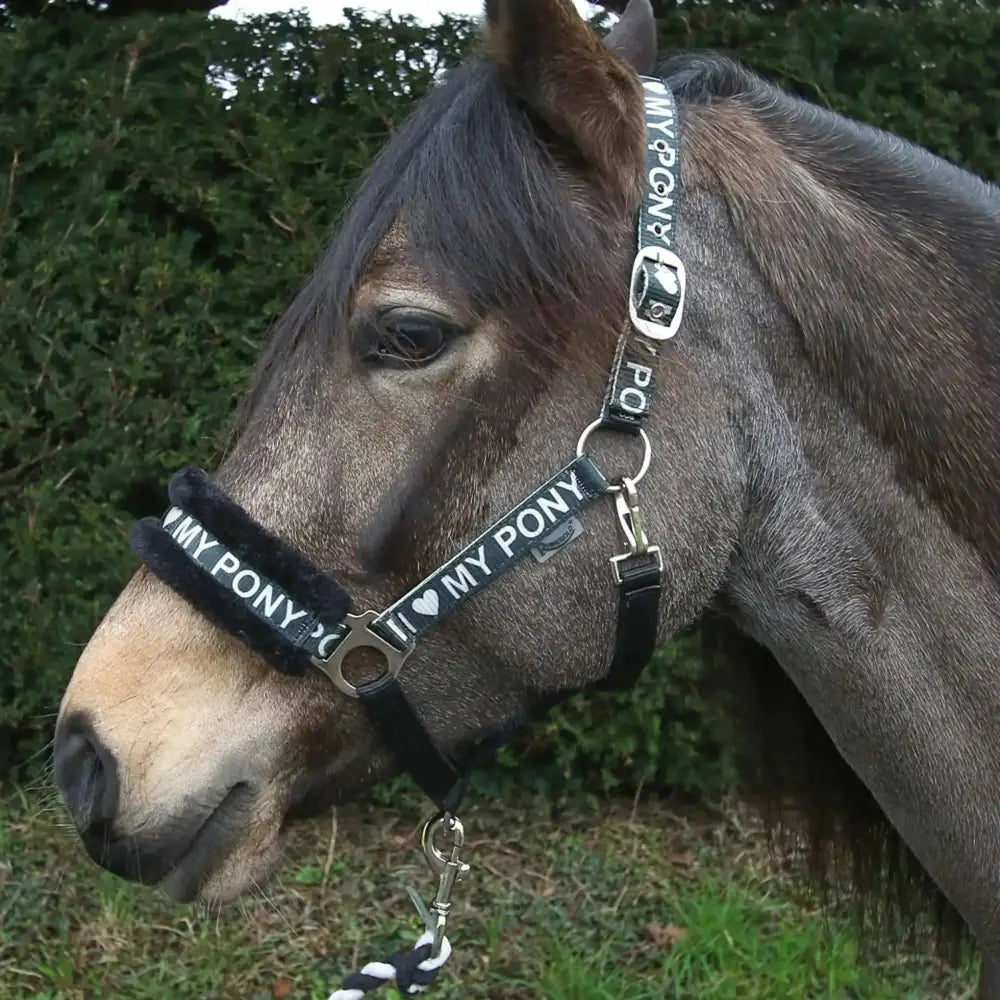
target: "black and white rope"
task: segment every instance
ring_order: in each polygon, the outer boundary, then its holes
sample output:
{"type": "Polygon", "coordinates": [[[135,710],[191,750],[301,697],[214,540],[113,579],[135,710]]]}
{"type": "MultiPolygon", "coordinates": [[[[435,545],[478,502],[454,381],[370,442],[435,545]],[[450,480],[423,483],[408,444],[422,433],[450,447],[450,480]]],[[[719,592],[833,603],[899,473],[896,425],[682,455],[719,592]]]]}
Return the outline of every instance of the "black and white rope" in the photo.
{"type": "Polygon", "coordinates": [[[363,1000],[367,994],[387,985],[393,984],[402,996],[414,996],[424,993],[433,982],[440,970],[450,958],[452,949],[447,937],[442,938],[440,949],[436,957],[430,957],[433,939],[432,933],[428,931],[419,937],[412,951],[394,954],[384,961],[371,962],[345,980],[344,985],[329,996],[328,1000],[363,1000]]]}

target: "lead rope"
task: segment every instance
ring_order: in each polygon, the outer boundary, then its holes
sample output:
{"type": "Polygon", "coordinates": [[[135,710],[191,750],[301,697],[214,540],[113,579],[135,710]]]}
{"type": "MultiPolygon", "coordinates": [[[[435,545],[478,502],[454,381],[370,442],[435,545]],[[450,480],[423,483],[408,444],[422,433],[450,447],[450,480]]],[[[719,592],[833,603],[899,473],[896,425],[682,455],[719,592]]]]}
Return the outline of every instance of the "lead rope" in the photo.
{"type": "Polygon", "coordinates": [[[393,985],[402,996],[414,996],[425,992],[451,957],[452,947],[445,933],[454,887],[470,872],[470,866],[461,860],[459,853],[464,844],[464,828],[458,817],[450,813],[433,815],[422,827],[421,844],[425,859],[432,872],[438,876],[438,891],[429,908],[415,888],[407,887],[407,891],[426,927],[411,951],[397,953],[382,961],[371,962],[347,978],[341,988],[330,994],[329,1000],[362,1000],[367,994],[387,985],[393,985]],[[442,831],[451,837],[451,847],[446,855],[435,845],[435,837],[442,831]]]}
{"type": "Polygon", "coordinates": [[[387,985],[394,985],[402,996],[412,996],[424,993],[434,981],[439,971],[451,957],[451,946],[446,936],[442,941],[438,957],[431,957],[432,935],[429,931],[420,936],[412,951],[394,954],[384,961],[370,962],[359,971],[348,977],[341,988],[330,994],[329,1000],[362,1000],[367,994],[387,985]]]}

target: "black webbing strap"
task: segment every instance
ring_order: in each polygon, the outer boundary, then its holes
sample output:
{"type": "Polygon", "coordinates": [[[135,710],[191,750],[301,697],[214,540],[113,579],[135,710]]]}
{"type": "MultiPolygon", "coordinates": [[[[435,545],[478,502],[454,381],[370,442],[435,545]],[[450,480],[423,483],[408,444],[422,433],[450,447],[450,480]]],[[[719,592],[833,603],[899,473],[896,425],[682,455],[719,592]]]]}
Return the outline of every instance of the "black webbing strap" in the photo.
{"type": "MultiPolygon", "coordinates": [[[[504,513],[460,551],[422,580],[379,615],[373,626],[380,634],[402,646],[416,642],[458,607],[528,556],[533,547],[563,530],[567,521],[597,498],[606,494],[609,484],[601,470],[587,454],[580,454],[504,513]]],[[[331,652],[337,649],[334,641],[331,652]]]]}
{"type": "Polygon", "coordinates": [[[398,763],[403,766],[415,782],[442,812],[455,812],[459,805],[466,785],[467,769],[461,769],[447,756],[440,751],[407,699],[398,679],[387,673],[374,682],[358,686],[358,696],[380,735],[388,744],[398,763]]]}
{"type": "MultiPolygon", "coordinates": [[[[629,324],[620,340],[602,406],[601,427],[638,436],[651,409],[655,388],[654,367],[661,343],[675,334],[681,321],[686,279],[683,265],[672,249],[676,234],[675,202],[679,167],[679,136],[676,104],[670,91],[661,80],[643,77],[642,82],[645,103],[647,183],[639,213],[637,248],[629,290],[629,324]]],[[[615,648],[602,689],[623,690],[632,687],[655,651],[662,586],[662,566],[658,552],[641,551],[627,559],[616,561],[619,584],[619,606],[615,648]]]]}
{"type": "Polygon", "coordinates": [[[648,553],[644,556],[637,556],[620,570],[619,603],[614,654],[607,674],[600,686],[602,690],[621,691],[631,689],[654,654],[656,646],[659,605],[662,588],[662,568],[657,555],[648,553]]]}
{"type": "Polygon", "coordinates": [[[673,336],[680,325],[686,281],[685,268],[672,249],[676,234],[676,195],[679,167],[679,138],[677,110],[673,95],[661,80],[643,77],[646,124],[646,184],[637,224],[637,252],[633,266],[629,291],[629,324],[619,343],[602,407],[601,427],[637,435],[650,411],[655,388],[654,365],[658,355],[659,344],[673,336]]]}

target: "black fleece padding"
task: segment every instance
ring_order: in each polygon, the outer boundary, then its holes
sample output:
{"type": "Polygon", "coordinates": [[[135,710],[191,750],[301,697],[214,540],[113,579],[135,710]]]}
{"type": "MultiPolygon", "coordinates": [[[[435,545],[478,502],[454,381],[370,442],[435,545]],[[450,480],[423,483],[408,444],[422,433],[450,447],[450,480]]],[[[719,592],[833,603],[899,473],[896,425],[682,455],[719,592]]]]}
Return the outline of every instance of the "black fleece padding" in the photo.
{"type": "Polygon", "coordinates": [[[172,503],[197,519],[239,557],[289,592],[297,601],[328,623],[339,623],[351,609],[349,596],[339,583],[309,562],[302,554],[253,520],[247,512],[221,491],[204,470],[190,466],[175,473],[170,482],[168,490],[172,503]]]}
{"type": "MultiPolygon", "coordinates": [[[[300,553],[256,523],[241,507],[224,494],[202,469],[188,468],[173,475],[168,489],[171,502],[193,516],[238,557],[285,589],[300,605],[318,614],[323,621],[332,624],[342,621],[350,609],[350,598],[340,584],[309,563],[300,553]]],[[[299,675],[312,665],[309,653],[294,645],[251,612],[243,601],[188,558],[157,518],[149,517],[135,523],[130,535],[131,550],[162,580],[212,622],[263,656],[276,670],[299,675]]]]}
{"type": "Polygon", "coordinates": [[[158,518],[148,517],[133,524],[129,540],[132,551],[162,580],[211,622],[233,636],[258,653],[277,670],[290,674],[301,674],[311,666],[310,655],[304,650],[293,646],[277,631],[255,616],[237,596],[214,580],[207,572],[189,559],[162,525],[158,518]]]}

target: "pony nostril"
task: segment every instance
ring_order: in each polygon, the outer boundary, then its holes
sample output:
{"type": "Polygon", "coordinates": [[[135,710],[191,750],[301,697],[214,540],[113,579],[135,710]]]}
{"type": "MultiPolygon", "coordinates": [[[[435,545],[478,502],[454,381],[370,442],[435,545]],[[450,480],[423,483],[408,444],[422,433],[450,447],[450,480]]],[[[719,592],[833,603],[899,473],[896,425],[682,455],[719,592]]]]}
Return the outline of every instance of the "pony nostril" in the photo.
{"type": "Polygon", "coordinates": [[[64,802],[78,830],[85,832],[94,826],[107,824],[114,818],[118,803],[117,767],[113,756],[97,737],[89,723],[78,715],[57,728],[54,752],[54,770],[55,780],[64,802]]]}

